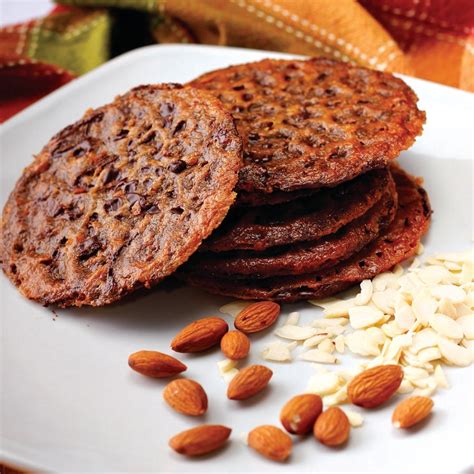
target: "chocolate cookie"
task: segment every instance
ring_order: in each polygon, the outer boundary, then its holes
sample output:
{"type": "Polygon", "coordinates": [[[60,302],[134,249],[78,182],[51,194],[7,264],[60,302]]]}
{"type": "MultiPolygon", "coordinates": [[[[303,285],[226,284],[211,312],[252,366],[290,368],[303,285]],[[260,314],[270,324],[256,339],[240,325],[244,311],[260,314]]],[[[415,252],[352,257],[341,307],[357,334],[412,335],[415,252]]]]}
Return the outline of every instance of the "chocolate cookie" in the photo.
{"type": "Polygon", "coordinates": [[[336,232],[319,240],[292,245],[271,248],[264,252],[244,251],[235,252],[195,254],[185,267],[190,269],[195,268],[201,273],[237,278],[267,278],[279,275],[295,275],[319,271],[334,265],[359,251],[377,237],[393,220],[397,206],[397,195],[394,183],[390,180],[387,190],[377,203],[364,214],[336,232]]]}
{"type": "Polygon", "coordinates": [[[244,144],[244,165],[239,174],[238,190],[250,193],[265,193],[331,186],[347,181],[369,170],[386,166],[388,161],[410,146],[421,132],[426,115],[416,107],[417,98],[413,91],[401,80],[388,73],[366,69],[323,58],[305,60],[280,60],[268,59],[258,62],[233,66],[207,73],[191,82],[192,86],[208,90],[221,100],[234,117],[244,144]]]}
{"type": "Polygon", "coordinates": [[[180,273],[180,277],[192,285],[200,287],[210,292],[242,299],[258,299],[292,302],[313,298],[321,298],[330,296],[364,280],[372,278],[414,254],[421,239],[429,227],[431,212],[429,201],[425,190],[418,185],[415,180],[400,169],[393,169],[393,174],[397,187],[399,206],[394,220],[387,230],[362,251],[345,261],[326,271],[310,274],[278,277],[260,280],[251,278],[244,280],[226,279],[199,273],[180,273]]]}
{"type": "Polygon", "coordinates": [[[305,241],[313,241],[336,232],[342,227],[365,213],[380,199],[382,195],[393,183],[389,170],[381,169],[372,171],[336,187],[313,192],[311,196],[278,205],[231,210],[222,224],[201,246],[200,250],[219,252],[235,250],[251,250],[260,251],[273,247],[305,241]]]}
{"type": "Polygon", "coordinates": [[[53,137],[19,179],[3,211],[1,247],[0,252],[3,270],[25,296],[44,304],[57,304],[61,306],[102,305],[113,302],[139,287],[150,287],[168,275],[189,258],[201,243],[221,222],[235,198],[234,190],[242,160],[242,145],[231,117],[214,97],[204,91],[173,85],[139,86],[107,105],[87,112],[81,120],[67,127],[53,137]]]}

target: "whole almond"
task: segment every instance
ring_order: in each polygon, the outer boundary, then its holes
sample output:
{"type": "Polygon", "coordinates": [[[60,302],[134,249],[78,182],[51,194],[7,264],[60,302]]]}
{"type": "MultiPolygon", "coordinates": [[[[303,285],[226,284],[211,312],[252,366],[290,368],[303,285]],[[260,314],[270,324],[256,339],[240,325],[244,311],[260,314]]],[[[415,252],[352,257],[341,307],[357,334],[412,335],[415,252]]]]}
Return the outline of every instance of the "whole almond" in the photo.
{"type": "Polygon", "coordinates": [[[264,389],[268,384],[273,374],[271,370],[264,366],[260,365],[251,365],[239,371],[229,384],[227,392],[228,398],[234,400],[242,400],[247,399],[255,395],[264,389]]]}
{"type": "Polygon", "coordinates": [[[285,460],[290,456],[292,449],[292,441],[289,435],[284,432],[279,428],[271,425],[262,425],[249,432],[248,437],[248,445],[264,456],[272,460],[281,462],[285,460]]]}
{"type": "Polygon", "coordinates": [[[160,352],[144,350],[133,353],[129,356],[128,361],[129,366],[134,370],[146,376],[157,378],[171,377],[186,370],[188,368],[184,364],[175,358],[166,354],[160,352]]]}
{"type": "Polygon", "coordinates": [[[397,405],[392,416],[392,423],[397,428],[409,428],[426,418],[431,412],[433,405],[432,399],[422,396],[413,396],[404,400],[397,405]]]}
{"type": "Polygon", "coordinates": [[[206,393],[201,385],[193,380],[185,379],[176,379],[167,384],[163,392],[163,397],[168,405],[178,412],[188,415],[195,416],[200,416],[206,412],[208,405],[208,401],[206,393]]]}
{"type": "Polygon", "coordinates": [[[348,385],[348,397],[353,404],[366,408],[372,408],[380,405],[389,399],[398,389],[403,379],[403,371],[401,367],[397,365],[381,365],[365,370],[354,377],[348,385]]]}
{"type": "Polygon", "coordinates": [[[224,354],[228,359],[235,360],[239,360],[244,358],[248,355],[250,348],[250,342],[249,338],[245,334],[240,331],[236,330],[231,330],[225,334],[221,340],[221,349],[224,354]]]}
{"type": "Polygon", "coordinates": [[[223,336],[228,330],[228,325],[222,318],[216,317],[209,317],[194,321],[181,330],[172,341],[171,347],[174,351],[184,353],[190,353],[204,351],[218,344],[223,336]]]}
{"type": "Polygon", "coordinates": [[[350,423],[347,416],[344,411],[337,407],[330,407],[318,417],[314,426],[314,436],[323,444],[330,446],[337,446],[346,442],[350,433],[350,423]]]}
{"type": "Polygon", "coordinates": [[[277,303],[270,301],[264,301],[251,304],[242,310],[237,316],[234,322],[236,328],[245,333],[253,333],[261,331],[269,327],[274,324],[280,312],[280,307],[277,303]]]}
{"type": "Polygon", "coordinates": [[[309,433],[312,429],[316,420],[322,411],[322,400],[319,395],[311,394],[303,394],[294,397],[288,401],[281,411],[280,416],[280,420],[282,424],[289,433],[301,435],[309,433]]]}
{"type": "Polygon", "coordinates": [[[216,450],[223,446],[229,437],[232,431],[230,428],[220,425],[203,425],[184,431],[176,435],[169,440],[169,446],[178,453],[189,456],[199,456],[216,450]]]}

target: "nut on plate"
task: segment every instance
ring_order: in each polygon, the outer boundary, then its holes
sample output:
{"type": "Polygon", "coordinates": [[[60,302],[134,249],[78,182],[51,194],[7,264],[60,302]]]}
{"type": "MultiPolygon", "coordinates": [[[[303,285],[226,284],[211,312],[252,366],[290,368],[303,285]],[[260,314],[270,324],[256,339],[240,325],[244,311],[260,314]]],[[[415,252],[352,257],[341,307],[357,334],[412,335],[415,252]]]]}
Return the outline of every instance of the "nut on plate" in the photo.
{"type": "Polygon", "coordinates": [[[397,428],[409,428],[425,419],[431,412],[434,403],[431,398],[422,396],[412,396],[400,402],[395,409],[392,416],[392,423],[397,428]]]}
{"type": "Polygon", "coordinates": [[[232,400],[244,400],[250,398],[263,390],[268,384],[273,374],[271,370],[264,366],[260,365],[252,365],[240,370],[237,375],[233,378],[229,384],[227,392],[228,398],[232,400]]]}
{"type": "Polygon", "coordinates": [[[230,436],[232,430],[226,426],[220,425],[201,425],[182,432],[176,435],[169,440],[169,446],[178,453],[189,456],[197,456],[206,454],[216,450],[222,447],[230,436]]]}
{"type": "Polygon", "coordinates": [[[184,353],[190,353],[204,351],[220,343],[221,339],[228,330],[228,325],[222,318],[216,317],[209,317],[197,320],[184,327],[175,337],[171,343],[171,347],[174,351],[184,353]]]}
{"type": "Polygon", "coordinates": [[[354,377],[348,385],[348,397],[353,404],[366,408],[371,408],[379,406],[390,398],[398,389],[403,379],[403,371],[401,367],[397,365],[381,365],[363,371],[354,377]]]}
{"type": "Polygon", "coordinates": [[[280,305],[271,301],[263,301],[261,302],[253,303],[243,309],[237,316],[234,322],[234,326],[239,330],[245,333],[255,333],[266,329],[275,323],[276,320],[280,313],[280,305]]]}
{"type": "Polygon", "coordinates": [[[318,441],[327,446],[338,446],[346,442],[350,433],[350,423],[348,418],[344,411],[337,407],[331,407],[326,410],[318,417],[314,426],[314,435],[318,441]]]}
{"type": "Polygon", "coordinates": [[[195,381],[187,379],[176,379],[167,384],[163,392],[163,397],[167,404],[176,411],[183,414],[194,416],[200,416],[206,412],[208,405],[208,399],[206,393],[201,385],[195,381]]]}
{"type": "Polygon", "coordinates": [[[161,378],[170,377],[178,374],[188,369],[187,366],[175,358],[166,354],[156,351],[142,350],[131,354],[128,359],[128,363],[131,368],[143,375],[156,378],[161,378]]]}
{"type": "Polygon", "coordinates": [[[223,353],[228,359],[235,360],[239,360],[244,358],[248,355],[250,348],[250,341],[247,335],[242,332],[238,330],[231,330],[225,334],[221,340],[221,349],[223,353]]]}
{"type": "Polygon", "coordinates": [[[280,420],[282,424],[288,432],[293,434],[302,435],[309,433],[312,429],[316,420],[322,411],[322,400],[320,396],[315,394],[302,394],[294,397],[289,400],[282,409],[280,415],[280,420]]]}
{"type": "Polygon", "coordinates": [[[292,441],[289,435],[281,430],[281,429],[272,425],[263,425],[253,429],[248,435],[248,445],[262,455],[272,460],[281,462],[286,460],[290,456],[292,449],[292,441]]]}

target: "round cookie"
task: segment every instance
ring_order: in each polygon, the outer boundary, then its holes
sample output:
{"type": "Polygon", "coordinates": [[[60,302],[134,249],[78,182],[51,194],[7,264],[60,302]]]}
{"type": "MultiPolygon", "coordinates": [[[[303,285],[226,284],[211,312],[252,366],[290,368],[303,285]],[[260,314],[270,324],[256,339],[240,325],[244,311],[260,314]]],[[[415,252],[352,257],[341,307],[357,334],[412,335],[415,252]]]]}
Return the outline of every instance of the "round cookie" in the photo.
{"type": "Polygon", "coordinates": [[[374,170],[336,187],[313,192],[311,196],[292,201],[284,204],[242,209],[232,209],[222,224],[201,246],[199,250],[218,252],[237,250],[249,250],[260,251],[273,247],[307,241],[313,241],[336,232],[343,226],[360,217],[370,209],[393,183],[389,169],[374,170]]]}
{"type": "Polygon", "coordinates": [[[190,82],[192,86],[208,90],[221,100],[234,117],[244,145],[244,165],[239,174],[238,191],[249,193],[271,193],[275,191],[291,191],[304,188],[332,187],[349,180],[369,170],[386,166],[387,162],[409,147],[421,132],[426,115],[416,107],[417,97],[405,83],[391,74],[353,66],[325,58],[316,58],[308,60],[284,60],[266,59],[259,62],[237,65],[207,73],[190,82]]]}
{"type": "Polygon", "coordinates": [[[207,92],[172,84],[139,86],[100,108],[88,111],[82,119],[58,132],[24,171],[9,198],[3,212],[0,255],[4,272],[26,297],[44,304],[56,304],[61,306],[102,305],[118,300],[126,294],[142,286],[150,287],[175,271],[222,221],[235,199],[234,189],[242,162],[242,144],[232,119],[217,99],[207,92]]]}
{"type": "Polygon", "coordinates": [[[424,189],[417,184],[416,180],[399,169],[392,169],[399,198],[399,205],[394,221],[378,238],[356,255],[328,270],[319,273],[290,276],[284,276],[260,280],[251,278],[244,280],[227,279],[196,273],[179,272],[181,278],[194,286],[200,287],[210,292],[242,299],[263,300],[271,300],[283,302],[292,302],[309,299],[329,297],[365,279],[370,279],[383,272],[389,270],[395,265],[415,254],[418,244],[429,227],[431,211],[428,197],[424,189]]]}
{"type": "Polygon", "coordinates": [[[318,240],[280,247],[274,247],[262,252],[247,251],[195,254],[185,267],[190,269],[195,268],[200,272],[212,275],[237,278],[268,278],[280,275],[298,275],[321,270],[333,266],[357,252],[374,240],[393,220],[397,207],[397,195],[394,183],[390,180],[387,190],[379,200],[364,214],[332,234],[318,240]]]}

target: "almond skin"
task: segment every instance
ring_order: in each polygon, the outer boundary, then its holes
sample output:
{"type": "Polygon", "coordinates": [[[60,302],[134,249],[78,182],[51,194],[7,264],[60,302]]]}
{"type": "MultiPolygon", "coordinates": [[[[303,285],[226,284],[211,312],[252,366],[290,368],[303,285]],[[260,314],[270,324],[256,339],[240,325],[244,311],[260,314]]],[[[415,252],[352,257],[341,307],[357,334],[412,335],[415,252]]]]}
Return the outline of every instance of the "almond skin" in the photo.
{"type": "Polygon", "coordinates": [[[395,427],[404,429],[409,428],[425,419],[431,412],[433,405],[432,399],[422,396],[413,396],[404,400],[397,405],[392,416],[392,422],[395,427]]]}
{"type": "Polygon", "coordinates": [[[290,456],[292,449],[292,441],[289,435],[284,432],[279,428],[271,425],[262,425],[252,430],[248,435],[248,445],[262,455],[272,460],[280,462],[285,461],[290,456]]]}
{"type": "Polygon", "coordinates": [[[184,364],[175,358],[166,354],[160,352],[143,350],[131,354],[128,359],[128,363],[131,368],[143,375],[156,378],[160,378],[171,377],[184,371],[188,368],[184,364]]]}
{"type": "Polygon", "coordinates": [[[189,456],[199,456],[216,450],[222,447],[230,436],[232,430],[230,428],[220,425],[203,425],[184,431],[176,435],[169,440],[169,446],[178,453],[189,456]]]}
{"type": "Polygon", "coordinates": [[[208,399],[206,393],[201,385],[195,381],[187,379],[176,379],[167,384],[163,392],[163,398],[171,408],[180,413],[193,416],[200,416],[206,412],[208,405],[208,399]]]}
{"type": "Polygon", "coordinates": [[[216,317],[209,317],[194,321],[181,330],[172,341],[171,347],[174,351],[184,353],[190,353],[204,351],[218,344],[223,336],[228,330],[228,325],[222,318],[216,317]]]}
{"type": "Polygon", "coordinates": [[[227,395],[230,400],[245,400],[255,395],[264,389],[268,384],[273,374],[271,370],[264,366],[260,365],[253,365],[240,370],[237,374],[231,381],[228,386],[227,395]]]}
{"type": "Polygon", "coordinates": [[[403,371],[401,367],[397,365],[381,365],[366,370],[360,373],[352,379],[348,386],[348,396],[353,404],[366,408],[371,408],[379,406],[390,398],[398,389],[403,379],[403,371]]]}
{"type": "Polygon", "coordinates": [[[346,442],[350,433],[350,424],[347,416],[344,411],[337,407],[330,407],[318,417],[314,426],[314,435],[318,441],[327,446],[338,446],[346,442]]]}
{"type": "Polygon", "coordinates": [[[316,420],[322,411],[322,400],[319,395],[311,394],[303,394],[294,397],[288,401],[281,411],[280,416],[280,420],[282,424],[288,432],[293,434],[302,435],[309,433],[312,429],[316,420]]]}
{"type": "Polygon", "coordinates": [[[225,334],[221,340],[221,349],[223,353],[228,359],[235,360],[239,360],[244,358],[248,355],[250,348],[250,340],[245,334],[240,331],[236,330],[231,330],[225,334]]]}
{"type": "Polygon", "coordinates": [[[270,301],[264,301],[251,304],[242,310],[237,316],[234,322],[235,327],[246,334],[259,332],[269,327],[274,324],[280,312],[280,307],[277,303],[270,301]]]}

